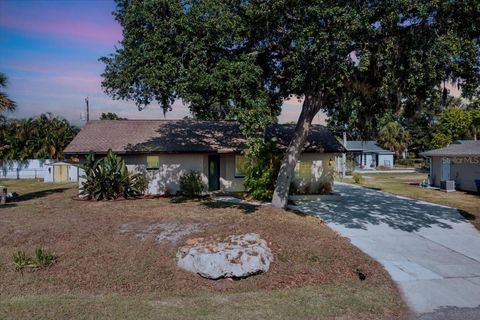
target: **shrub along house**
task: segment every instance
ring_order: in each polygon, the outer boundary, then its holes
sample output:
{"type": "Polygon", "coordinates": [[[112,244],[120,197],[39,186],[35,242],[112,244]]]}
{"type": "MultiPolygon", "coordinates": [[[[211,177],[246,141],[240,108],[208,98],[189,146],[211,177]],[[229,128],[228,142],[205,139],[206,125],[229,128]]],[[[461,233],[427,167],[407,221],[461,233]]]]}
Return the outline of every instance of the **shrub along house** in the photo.
{"type": "MultiPolygon", "coordinates": [[[[81,164],[88,153],[93,152],[97,157],[105,155],[109,149],[124,159],[129,170],[144,172],[149,180],[147,194],[173,194],[179,190],[179,180],[181,175],[192,170],[199,172],[206,190],[211,191],[236,192],[244,190],[243,181],[245,174],[245,160],[241,153],[246,146],[246,140],[240,130],[238,123],[233,121],[155,120],[117,120],[109,121],[89,121],[67,147],[64,151],[65,156],[76,157],[81,164]]],[[[295,172],[295,180],[302,184],[308,183],[311,191],[319,182],[325,169],[334,168],[335,155],[344,152],[344,148],[326,128],[320,125],[313,125],[295,172]]],[[[266,136],[276,138],[280,149],[285,149],[293,134],[295,125],[283,125],[277,124],[269,126],[266,130],[266,136]]]]}
{"type": "Polygon", "coordinates": [[[471,191],[477,191],[475,180],[480,179],[480,141],[471,141],[460,140],[444,148],[427,151],[419,154],[430,159],[430,183],[434,186],[439,187],[443,186],[446,190],[453,190],[453,187],[460,190],[471,191]],[[448,185],[449,181],[453,184],[450,188],[448,185]]]}

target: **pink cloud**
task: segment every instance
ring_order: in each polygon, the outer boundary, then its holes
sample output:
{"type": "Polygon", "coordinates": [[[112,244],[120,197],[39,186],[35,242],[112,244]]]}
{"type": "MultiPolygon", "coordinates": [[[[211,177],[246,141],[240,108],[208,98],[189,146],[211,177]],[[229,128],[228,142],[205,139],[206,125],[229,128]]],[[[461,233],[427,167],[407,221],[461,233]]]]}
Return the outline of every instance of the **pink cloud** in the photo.
{"type": "Polygon", "coordinates": [[[13,63],[9,64],[6,64],[4,67],[21,71],[31,72],[40,73],[48,73],[52,72],[52,67],[43,65],[33,64],[13,63]]]}
{"type": "Polygon", "coordinates": [[[52,85],[63,87],[67,87],[83,91],[86,93],[93,93],[102,92],[101,87],[101,80],[100,76],[93,75],[87,74],[80,74],[70,73],[68,74],[50,77],[49,80],[51,80],[52,85]]]}
{"type": "MultiPolygon", "coordinates": [[[[282,123],[291,122],[295,122],[298,120],[302,107],[303,102],[303,98],[291,97],[283,101],[282,109],[281,113],[279,117],[279,122],[282,123]]],[[[311,123],[325,125],[327,117],[321,110],[315,117],[311,123]]]]}
{"type": "Polygon", "coordinates": [[[66,17],[62,17],[62,13],[58,12],[44,12],[41,16],[37,15],[27,18],[20,19],[17,17],[5,13],[0,15],[0,26],[34,33],[46,34],[58,37],[68,38],[69,40],[92,41],[106,43],[115,43],[122,39],[122,34],[120,26],[112,21],[111,23],[105,24],[82,20],[79,20],[66,17]]]}

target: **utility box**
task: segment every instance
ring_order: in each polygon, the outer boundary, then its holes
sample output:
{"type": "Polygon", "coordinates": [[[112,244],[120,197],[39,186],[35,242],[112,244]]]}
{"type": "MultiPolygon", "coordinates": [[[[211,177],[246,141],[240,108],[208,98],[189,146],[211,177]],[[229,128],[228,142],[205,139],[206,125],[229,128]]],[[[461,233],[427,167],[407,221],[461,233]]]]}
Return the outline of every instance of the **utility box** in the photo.
{"type": "Polygon", "coordinates": [[[440,189],[443,191],[447,192],[451,192],[455,191],[455,181],[451,180],[443,180],[441,181],[440,182],[440,189]]]}

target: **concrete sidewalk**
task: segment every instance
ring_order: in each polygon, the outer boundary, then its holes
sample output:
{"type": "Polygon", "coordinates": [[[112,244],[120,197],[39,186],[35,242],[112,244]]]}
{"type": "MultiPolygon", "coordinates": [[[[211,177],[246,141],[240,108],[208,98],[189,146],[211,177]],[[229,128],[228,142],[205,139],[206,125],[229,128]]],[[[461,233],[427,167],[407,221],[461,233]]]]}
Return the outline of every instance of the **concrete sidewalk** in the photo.
{"type": "Polygon", "coordinates": [[[320,217],[334,230],[351,239],[352,243],[381,263],[398,284],[415,317],[422,319],[480,319],[480,233],[455,209],[393,195],[352,185],[338,183],[334,189],[342,195],[342,201],[312,201],[296,202],[295,209],[320,217]]]}

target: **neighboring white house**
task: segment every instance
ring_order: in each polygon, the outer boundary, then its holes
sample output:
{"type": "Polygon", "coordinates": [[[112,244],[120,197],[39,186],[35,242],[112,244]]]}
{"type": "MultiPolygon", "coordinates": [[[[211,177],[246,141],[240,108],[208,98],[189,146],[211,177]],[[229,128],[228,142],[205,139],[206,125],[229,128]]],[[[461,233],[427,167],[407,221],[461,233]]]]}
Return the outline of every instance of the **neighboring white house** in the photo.
{"type": "Polygon", "coordinates": [[[377,141],[353,141],[349,140],[345,147],[347,149],[347,153],[352,155],[355,161],[356,165],[362,168],[374,168],[379,166],[392,167],[394,166],[394,152],[385,149],[380,146],[377,141]]]}
{"type": "MultiPolygon", "coordinates": [[[[190,170],[198,171],[201,175],[205,188],[209,191],[244,191],[245,160],[241,153],[246,145],[246,139],[241,133],[238,122],[231,121],[156,120],[155,120],[104,120],[100,121],[89,121],[64,151],[64,155],[77,156],[81,164],[89,152],[104,156],[109,149],[124,159],[129,170],[144,172],[149,180],[148,194],[175,194],[179,189],[179,177],[190,170]]],[[[313,125],[296,169],[295,181],[311,184],[310,190],[315,189],[324,169],[334,168],[335,155],[344,152],[344,148],[325,126],[313,125]]],[[[271,125],[265,129],[266,138],[276,138],[279,148],[285,149],[293,134],[296,125],[271,125]]]]}
{"type": "Polygon", "coordinates": [[[455,185],[456,189],[468,191],[477,191],[475,180],[480,179],[480,141],[466,140],[460,140],[444,148],[427,151],[419,154],[430,159],[430,180],[432,185],[440,187],[441,181],[455,181],[455,185]]]}

